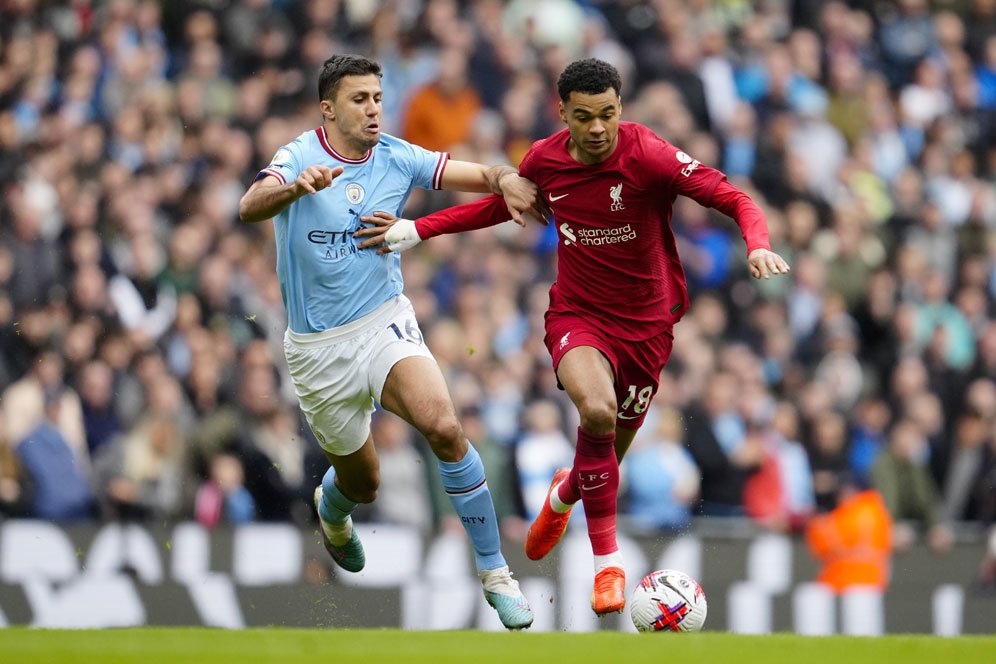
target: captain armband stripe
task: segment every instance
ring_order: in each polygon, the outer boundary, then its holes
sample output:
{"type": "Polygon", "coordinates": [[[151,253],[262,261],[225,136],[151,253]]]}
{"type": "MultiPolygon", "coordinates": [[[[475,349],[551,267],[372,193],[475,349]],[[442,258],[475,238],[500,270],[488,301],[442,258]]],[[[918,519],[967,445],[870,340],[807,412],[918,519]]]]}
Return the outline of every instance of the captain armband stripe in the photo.
{"type": "Polygon", "coordinates": [[[441,182],[446,163],[449,159],[449,153],[444,152],[441,153],[435,169],[432,184],[433,189],[441,189],[441,182]]]}
{"type": "Polygon", "coordinates": [[[260,171],[256,176],[255,181],[262,179],[269,175],[273,176],[280,180],[282,184],[286,184],[286,179],[284,175],[279,171],[274,169],[266,168],[260,171]]]}

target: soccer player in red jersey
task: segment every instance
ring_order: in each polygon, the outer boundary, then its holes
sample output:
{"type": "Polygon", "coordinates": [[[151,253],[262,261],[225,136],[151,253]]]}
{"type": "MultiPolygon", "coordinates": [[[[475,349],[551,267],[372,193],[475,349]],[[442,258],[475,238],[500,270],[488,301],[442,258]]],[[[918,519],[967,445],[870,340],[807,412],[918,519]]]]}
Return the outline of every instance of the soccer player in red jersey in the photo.
{"type": "MultiPolygon", "coordinates": [[[[558,228],[558,276],[550,291],[550,305],[545,317],[545,339],[558,380],[580,412],[574,467],[555,474],[546,503],[527,534],[526,553],[532,560],[543,558],[563,536],[572,506],[582,500],[595,561],[595,576],[592,609],[600,615],[624,609],[625,572],[616,540],[616,507],[620,460],[633,441],[659,385],[659,377],[672,349],[672,328],[689,306],[684,274],[670,225],[673,203],[679,193],[736,219],[744,237],[750,274],[759,279],[789,272],[788,263],[771,250],[764,214],[748,196],[728,182],[722,172],[705,165],[637,123],[621,122],[620,75],[611,65],[592,58],[571,63],[559,77],[560,114],[567,128],[533,145],[520,164],[519,173],[537,184],[558,228]]],[[[510,219],[501,197],[494,196],[410,221],[380,213],[364,220],[377,225],[356,234],[370,236],[360,247],[383,245],[379,251],[402,251],[429,237],[491,226],[510,219]]]]}

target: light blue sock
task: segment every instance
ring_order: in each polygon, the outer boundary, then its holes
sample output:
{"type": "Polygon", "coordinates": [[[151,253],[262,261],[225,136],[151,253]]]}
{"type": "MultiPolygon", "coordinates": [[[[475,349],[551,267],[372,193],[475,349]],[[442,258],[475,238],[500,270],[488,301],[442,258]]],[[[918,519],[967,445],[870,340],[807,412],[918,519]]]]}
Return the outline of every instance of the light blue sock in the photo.
{"type": "Polygon", "coordinates": [[[469,445],[467,454],[460,461],[452,462],[438,461],[443,486],[472,542],[478,571],[490,570],[505,566],[506,562],[500,550],[500,540],[498,524],[490,492],[486,482],[484,467],[480,457],[473,445],[469,445]]]}
{"type": "Polygon", "coordinates": [[[321,519],[327,523],[338,524],[345,522],[357,505],[341,493],[334,481],[335,473],[334,467],[330,466],[322,479],[322,497],[318,509],[321,519]]]}

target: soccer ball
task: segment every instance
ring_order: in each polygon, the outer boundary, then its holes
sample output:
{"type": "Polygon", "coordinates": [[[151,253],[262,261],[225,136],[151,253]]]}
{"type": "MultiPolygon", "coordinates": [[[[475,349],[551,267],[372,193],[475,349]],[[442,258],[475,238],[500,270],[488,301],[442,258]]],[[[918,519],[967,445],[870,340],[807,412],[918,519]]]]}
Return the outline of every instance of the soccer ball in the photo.
{"type": "Polygon", "coordinates": [[[659,570],[646,575],[635,590],[630,605],[631,618],[637,629],[642,632],[664,631],[691,632],[702,630],[707,613],[707,603],[705,595],[699,583],[686,574],[676,570],[659,570]]]}

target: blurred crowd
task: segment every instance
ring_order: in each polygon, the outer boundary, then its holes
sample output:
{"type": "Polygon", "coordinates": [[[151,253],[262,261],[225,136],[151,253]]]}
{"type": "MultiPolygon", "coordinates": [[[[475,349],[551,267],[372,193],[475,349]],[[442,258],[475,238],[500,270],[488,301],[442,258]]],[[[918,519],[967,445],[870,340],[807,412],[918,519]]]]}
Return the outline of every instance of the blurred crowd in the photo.
{"type": "MultiPolygon", "coordinates": [[[[736,224],[684,198],[676,203],[673,223],[692,296],[649,419],[624,463],[621,511],[630,529],[680,531],[701,516],[742,517],[770,529],[796,533],[849,490],[875,488],[896,523],[896,546],[921,537],[943,551],[957,522],[988,526],[996,515],[996,0],[843,2],[811,0],[462,0],[188,0],[1,0],[0,22],[0,514],[58,520],[195,518],[205,524],[314,519],[308,497],[328,465],[298,411],[280,348],[286,323],[275,273],[272,223],[240,223],[238,199],[281,144],[318,125],[317,71],[336,52],[363,53],[384,65],[384,130],[429,148],[488,164],[517,164],[532,142],[560,128],[554,82],[568,61],[590,56],[610,61],[623,73],[623,118],[643,123],[699,160],[722,169],[766,210],[773,248],[793,264],[791,279],[752,282],[736,224]]],[[[538,510],[555,467],[571,464],[576,415],[553,373],[542,340],[547,291],[555,273],[557,231],[537,224],[435,238],[403,256],[405,280],[428,343],[446,374],[464,429],[483,455],[507,535],[517,536],[538,510]]],[[[373,425],[383,473],[379,498],[358,517],[409,524],[428,531],[451,524],[427,447],[403,421],[378,412],[373,425]]],[[[437,192],[415,192],[405,214],[417,216],[469,198],[437,192]]]]}

